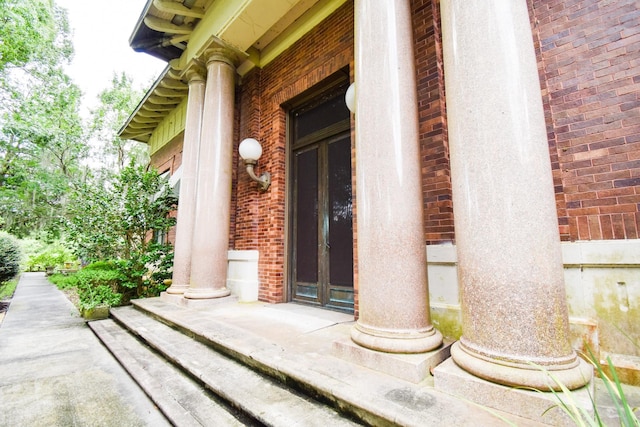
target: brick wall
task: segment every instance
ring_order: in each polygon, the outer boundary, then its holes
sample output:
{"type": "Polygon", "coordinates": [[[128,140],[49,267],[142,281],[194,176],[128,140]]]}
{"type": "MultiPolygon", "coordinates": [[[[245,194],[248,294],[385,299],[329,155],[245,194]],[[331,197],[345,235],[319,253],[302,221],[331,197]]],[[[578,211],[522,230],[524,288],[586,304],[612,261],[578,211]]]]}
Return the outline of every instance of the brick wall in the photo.
{"type": "Polygon", "coordinates": [[[454,229],[451,180],[450,174],[449,151],[446,128],[446,122],[443,63],[440,24],[439,0],[412,0],[412,5],[416,64],[417,90],[419,109],[419,130],[421,149],[424,204],[425,240],[427,244],[440,243],[454,240],[454,229]]]}
{"type": "Polygon", "coordinates": [[[248,137],[254,137],[262,143],[263,155],[258,165],[257,173],[267,170],[271,173],[272,183],[268,192],[260,193],[244,171],[244,167],[239,160],[237,166],[238,173],[236,189],[237,213],[234,228],[234,249],[243,250],[257,249],[260,253],[259,268],[260,300],[271,302],[284,302],[286,291],[285,265],[287,261],[285,253],[285,230],[287,183],[285,179],[286,160],[286,112],[282,105],[332,74],[352,64],[353,56],[353,4],[348,2],[263,69],[256,69],[242,79],[239,100],[239,140],[248,137]]]}
{"type": "Polygon", "coordinates": [[[640,9],[638,1],[619,1],[598,0],[569,1],[529,0],[533,31],[536,43],[555,182],[561,234],[564,240],[634,239],[639,237],[640,229],[640,9]]]}
{"type": "MultiPolygon", "coordinates": [[[[150,162],[151,166],[161,173],[169,171],[172,176],[181,165],[182,158],[183,138],[182,132],[178,137],[175,138],[155,153],[151,158],[150,162]]],[[[167,238],[169,242],[174,243],[175,241],[175,226],[168,231],[167,238]]],[[[171,215],[176,216],[178,212],[174,211],[171,215]]]]}
{"type": "MultiPolygon", "coordinates": [[[[615,239],[638,238],[640,231],[640,14],[637,1],[612,1],[528,0],[540,77],[561,236],[563,240],[615,239]]],[[[286,230],[286,112],[281,105],[348,65],[353,80],[353,3],[348,2],[266,67],[254,70],[242,79],[236,94],[236,123],[230,248],[260,251],[259,278],[261,285],[260,300],[272,302],[285,301],[286,230]],[[254,137],[261,141],[264,153],[256,173],[267,170],[273,175],[269,192],[261,193],[247,175],[237,153],[237,143],[245,137],[254,137]]],[[[454,241],[454,225],[451,192],[439,7],[439,0],[412,0],[424,203],[426,244],[454,241]]],[[[181,141],[173,141],[154,155],[153,163],[158,169],[175,171],[180,163],[181,141]]]]}

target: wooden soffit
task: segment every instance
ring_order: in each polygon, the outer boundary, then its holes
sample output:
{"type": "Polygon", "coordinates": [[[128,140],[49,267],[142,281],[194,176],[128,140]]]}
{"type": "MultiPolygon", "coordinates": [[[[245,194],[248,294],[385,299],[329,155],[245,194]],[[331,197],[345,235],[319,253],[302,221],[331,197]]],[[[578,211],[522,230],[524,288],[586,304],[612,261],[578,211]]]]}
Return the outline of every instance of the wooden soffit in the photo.
{"type": "Polygon", "coordinates": [[[233,51],[238,74],[242,76],[257,66],[262,68],[348,0],[148,0],[129,40],[131,46],[134,50],[146,53],[164,60],[169,64],[119,132],[121,138],[148,142],[156,126],[187,96],[188,90],[186,82],[187,71],[195,66],[202,67],[207,49],[213,46],[220,46],[233,51]]]}

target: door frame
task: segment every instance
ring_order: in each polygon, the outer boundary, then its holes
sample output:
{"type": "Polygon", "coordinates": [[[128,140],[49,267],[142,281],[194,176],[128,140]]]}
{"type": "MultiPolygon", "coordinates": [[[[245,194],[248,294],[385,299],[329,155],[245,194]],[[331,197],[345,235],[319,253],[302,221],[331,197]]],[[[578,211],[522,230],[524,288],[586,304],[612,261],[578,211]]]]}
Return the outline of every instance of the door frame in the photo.
{"type": "MultiPolygon", "coordinates": [[[[292,263],[292,253],[294,246],[293,237],[294,182],[292,158],[294,149],[293,144],[294,140],[293,123],[291,116],[292,112],[308,104],[322,95],[336,89],[350,81],[350,74],[349,67],[345,67],[305,91],[281,105],[285,115],[285,192],[284,264],[283,286],[284,300],[288,302],[293,302],[294,270],[292,263]]],[[[341,131],[350,131],[353,136],[351,125],[351,118],[347,124],[341,122],[336,125],[341,131]]],[[[354,270],[355,268],[355,246],[354,247],[354,270]]],[[[335,308],[327,307],[326,309],[335,310],[335,308]]],[[[352,147],[354,143],[352,139],[351,143],[352,147]]],[[[355,235],[353,239],[355,245],[355,235]]],[[[319,305],[317,307],[326,308],[319,305]]]]}

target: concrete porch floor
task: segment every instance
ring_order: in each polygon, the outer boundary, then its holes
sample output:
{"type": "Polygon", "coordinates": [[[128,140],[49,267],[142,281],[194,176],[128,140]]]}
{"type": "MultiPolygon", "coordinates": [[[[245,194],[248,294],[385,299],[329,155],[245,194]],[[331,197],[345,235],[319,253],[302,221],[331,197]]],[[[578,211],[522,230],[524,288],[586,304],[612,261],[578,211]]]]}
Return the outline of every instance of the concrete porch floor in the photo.
{"type": "MultiPolygon", "coordinates": [[[[157,298],[134,301],[137,309],[194,337],[221,352],[227,354],[258,371],[308,391],[335,406],[353,412],[365,411],[374,415],[371,419],[387,420],[392,424],[407,426],[448,425],[490,426],[509,425],[525,426],[544,425],[545,415],[541,414],[537,421],[478,406],[462,397],[455,397],[436,390],[432,375],[417,384],[358,365],[336,355],[336,343],[348,342],[354,320],[352,315],[296,304],[239,303],[232,296],[211,302],[197,302],[185,307],[157,298]]],[[[606,425],[617,425],[616,412],[601,381],[596,379],[595,392],[599,413],[606,425]]],[[[625,389],[633,407],[640,406],[640,388],[627,386],[625,389]]],[[[118,308],[111,312],[117,320],[118,308]]],[[[549,407],[556,404],[552,397],[549,407]]],[[[549,413],[561,410],[555,407],[549,413]]]]}

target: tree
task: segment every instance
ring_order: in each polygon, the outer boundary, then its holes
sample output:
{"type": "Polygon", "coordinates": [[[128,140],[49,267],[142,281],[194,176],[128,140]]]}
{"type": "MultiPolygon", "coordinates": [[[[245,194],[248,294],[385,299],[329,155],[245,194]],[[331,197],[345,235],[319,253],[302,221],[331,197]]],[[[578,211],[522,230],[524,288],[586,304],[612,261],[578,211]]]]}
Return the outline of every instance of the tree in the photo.
{"type": "Polygon", "coordinates": [[[73,51],[71,42],[68,36],[69,30],[65,12],[55,6],[51,0],[0,0],[0,72],[4,72],[6,68],[23,67],[29,64],[47,62],[60,53],[66,57],[70,57],[73,51]],[[50,51],[53,46],[55,52],[50,51]]]}
{"type": "Polygon", "coordinates": [[[170,215],[176,208],[177,200],[166,179],[153,170],[149,170],[144,166],[137,166],[132,162],[116,176],[115,182],[102,185],[86,185],[73,192],[71,202],[68,206],[68,235],[76,254],[86,262],[114,260],[122,275],[118,286],[126,301],[131,298],[155,294],[159,291],[162,280],[170,276],[169,271],[172,264],[172,245],[153,239],[154,234],[166,234],[175,223],[175,218],[170,215]]]}
{"type": "Polygon", "coordinates": [[[117,172],[122,171],[131,159],[137,164],[148,164],[147,146],[136,141],[120,139],[118,135],[119,130],[144,94],[143,91],[132,88],[132,79],[123,72],[120,75],[114,73],[111,82],[111,86],[99,94],[100,104],[92,113],[92,122],[90,128],[90,136],[94,144],[98,144],[93,153],[93,157],[99,160],[104,169],[117,172]]]}
{"type": "Polygon", "coordinates": [[[69,29],[65,11],[55,6],[50,0],[0,0],[0,108],[0,227],[20,237],[46,229],[54,237],[60,235],[60,211],[64,203],[70,180],[80,174],[79,164],[86,153],[83,144],[83,128],[79,113],[80,91],[63,71],[62,65],[69,60],[73,52],[69,34],[69,29]]]}
{"type": "Polygon", "coordinates": [[[153,244],[152,238],[153,232],[166,233],[176,222],[169,214],[176,209],[177,200],[169,186],[167,181],[154,170],[149,170],[144,166],[137,166],[132,162],[117,176],[115,182],[102,185],[86,184],[73,192],[68,207],[68,228],[70,241],[74,244],[77,255],[88,262],[109,259],[130,259],[136,254],[147,252],[153,244]]]}

